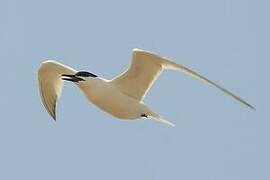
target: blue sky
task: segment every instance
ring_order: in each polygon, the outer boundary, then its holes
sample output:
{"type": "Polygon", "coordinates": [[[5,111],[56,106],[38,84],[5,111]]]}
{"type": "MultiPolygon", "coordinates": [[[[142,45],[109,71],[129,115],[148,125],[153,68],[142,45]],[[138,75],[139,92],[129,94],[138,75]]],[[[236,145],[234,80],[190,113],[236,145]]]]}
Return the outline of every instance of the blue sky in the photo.
{"type": "Polygon", "coordinates": [[[18,179],[39,180],[74,179],[161,180],[165,179],[206,180],[212,179],[227,180],[238,180],[269,179],[270,156],[269,135],[269,56],[269,1],[236,0],[144,1],[68,1],[0,0],[0,47],[1,71],[0,179],[11,180],[18,179]],[[250,110],[217,90],[181,73],[170,71],[166,72],[160,77],[144,101],[155,110],[177,125],[174,129],[154,121],[120,121],[103,112],[87,101],[79,90],[71,83],[66,84],[57,108],[58,121],[54,123],[42,106],[38,91],[37,70],[40,63],[46,59],[55,59],[79,70],[87,70],[109,79],[126,69],[130,59],[131,49],[135,47],[153,51],[171,58],[176,62],[192,68],[212,80],[217,82],[257,107],[257,111],[250,110]]]}

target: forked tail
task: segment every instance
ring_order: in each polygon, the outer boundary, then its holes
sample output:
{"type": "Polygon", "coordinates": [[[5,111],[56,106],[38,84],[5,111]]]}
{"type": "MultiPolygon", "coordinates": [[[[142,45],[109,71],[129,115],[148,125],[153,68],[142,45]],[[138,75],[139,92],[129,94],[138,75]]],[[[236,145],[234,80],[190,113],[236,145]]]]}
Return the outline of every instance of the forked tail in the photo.
{"type": "Polygon", "coordinates": [[[153,119],[151,120],[155,120],[168,125],[172,127],[175,127],[175,125],[171,122],[167,120],[163,117],[160,115],[153,112],[152,111],[149,115],[148,113],[148,118],[153,119]]]}

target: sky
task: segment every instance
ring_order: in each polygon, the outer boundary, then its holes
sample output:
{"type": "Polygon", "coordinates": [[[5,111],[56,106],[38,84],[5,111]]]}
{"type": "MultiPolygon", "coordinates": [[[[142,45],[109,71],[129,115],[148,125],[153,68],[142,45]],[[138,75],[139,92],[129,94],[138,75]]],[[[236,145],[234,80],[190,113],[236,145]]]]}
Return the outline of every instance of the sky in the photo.
{"type": "Polygon", "coordinates": [[[78,0],[74,1],[54,0],[39,1],[35,0],[0,0],[0,23],[1,98],[0,139],[0,179],[11,180],[20,179],[37,180],[109,179],[126,180],[180,180],[215,180],[239,180],[270,179],[269,110],[269,73],[270,59],[269,50],[270,44],[269,1],[257,0],[233,0],[145,1],[141,0],[133,1],[94,1],[78,0]],[[53,59],[79,70],[87,70],[109,80],[126,69],[131,58],[130,54],[133,47],[149,50],[172,59],[177,63],[186,65],[245,99],[256,107],[256,111],[247,108],[216,89],[182,73],[171,71],[164,72],[148,93],[145,101],[152,109],[161,114],[177,126],[172,128],[155,121],[121,121],[103,112],[86,100],[84,96],[74,84],[66,83],[57,106],[57,122],[53,121],[44,108],[39,95],[37,72],[40,63],[47,59],[53,59]]]}

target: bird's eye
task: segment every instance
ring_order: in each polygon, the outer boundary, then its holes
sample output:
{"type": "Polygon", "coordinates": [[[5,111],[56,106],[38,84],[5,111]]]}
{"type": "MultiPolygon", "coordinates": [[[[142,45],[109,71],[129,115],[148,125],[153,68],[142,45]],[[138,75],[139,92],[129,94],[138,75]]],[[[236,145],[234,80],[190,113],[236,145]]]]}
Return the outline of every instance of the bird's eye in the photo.
{"type": "Polygon", "coordinates": [[[87,77],[96,77],[98,76],[94,74],[86,71],[80,71],[75,74],[76,76],[87,77]]]}

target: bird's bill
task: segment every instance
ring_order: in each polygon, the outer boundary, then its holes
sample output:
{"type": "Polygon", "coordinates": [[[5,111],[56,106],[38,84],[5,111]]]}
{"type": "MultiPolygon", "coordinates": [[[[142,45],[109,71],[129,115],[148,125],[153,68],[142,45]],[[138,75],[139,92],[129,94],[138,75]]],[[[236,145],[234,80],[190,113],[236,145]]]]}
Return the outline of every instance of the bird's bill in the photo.
{"type": "Polygon", "coordinates": [[[77,76],[76,75],[62,74],[61,77],[62,81],[63,80],[74,82],[85,81],[84,79],[77,76]]]}

